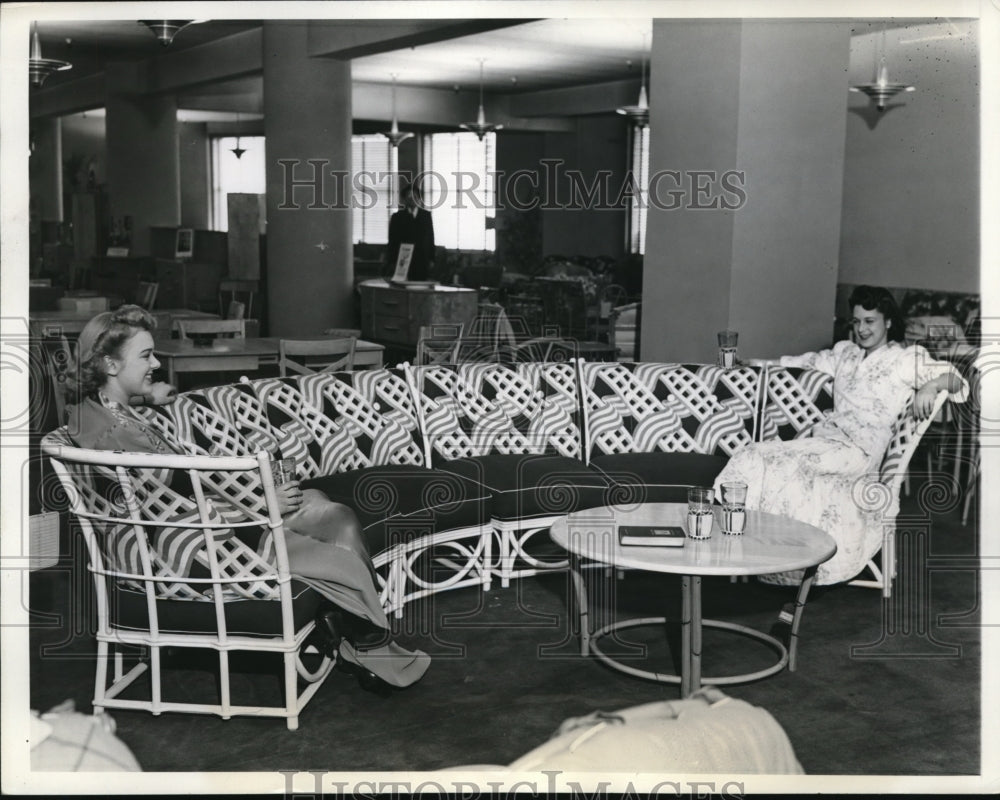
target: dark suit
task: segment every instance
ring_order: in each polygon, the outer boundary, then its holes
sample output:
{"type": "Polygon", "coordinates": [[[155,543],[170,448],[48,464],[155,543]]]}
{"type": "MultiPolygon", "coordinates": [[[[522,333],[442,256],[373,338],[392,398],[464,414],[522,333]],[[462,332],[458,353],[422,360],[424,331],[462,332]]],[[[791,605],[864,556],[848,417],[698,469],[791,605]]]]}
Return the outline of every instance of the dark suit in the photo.
{"type": "Polygon", "coordinates": [[[387,265],[389,277],[394,273],[401,243],[414,243],[414,249],[410,264],[408,275],[408,280],[428,280],[430,265],[434,258],[434,235],[432,218],[430,212],[424,209],[418,209],[415,217],[408,209],[401,209],[392,215],[389,226],[387,253],[387,265]]]}

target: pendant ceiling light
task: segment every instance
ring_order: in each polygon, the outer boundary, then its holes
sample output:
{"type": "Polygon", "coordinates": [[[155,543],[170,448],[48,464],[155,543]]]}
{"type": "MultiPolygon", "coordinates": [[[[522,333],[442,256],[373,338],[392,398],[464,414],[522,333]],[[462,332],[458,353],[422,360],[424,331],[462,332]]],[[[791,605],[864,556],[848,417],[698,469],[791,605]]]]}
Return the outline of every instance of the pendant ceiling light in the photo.
{"type": "Polygon", "coordinates": [[[237,127],[236,146],[230,149],[237,159],[241,159],[242,155],[247,151],[240,146],[240,121],[239,112],[237,112],[237,127]]]}
{"type": "Polygon", "coordinates": [[[876,65],[874,82],[870,84],[864,84],[849,87],[849,91],[863,93],[868,96],[879,112],[884,112],[889,99],[902,92],[915,92],[915,86],[898,83],[893,83],[889,81],[885,50],[885,40],[886,34],[884,26],[881,39],[880,53],[877,53],[878,58],[876,65]]]}
{"type": "Polygon", "coordinates": [[[480,91],[477,121],[473,123],[461,123],[461,128],[475,133],[480,141],[482,141],[486,133],[501,130],[504,125],[485,122],[485,118],[483,100],[483,71],[484,59],[480,59],[480,91]]]}
{"type": "Polygon", "coordinates": [[[29,76],[32,87],[39,88],[50,74],[54,72],[67,70],[72,68],[72,63],[53,59],[46,59],[42,57],[39,39],[37,31],[37,25],[33,22],[29,62],[29,76]]]}
{"type": "Polygon", "coordinates": [[[177,33],[189,25],[196,24],[201,20],[141,20],[140,23],[145,25],[153,32],[160,44],[165,47],[170,45],[177,33]]]}
{"type": "Polygon", "coordinates": [[[642,57],[641,86],[638,101],[636,105],[631,105],[618,108],[617,112],[628,117],[637,127],[642,128],[648,124],[649,120],[649,109],[646,82],[646,38],[644,35],[643,40],[642,57]]]}
{"type": "Polygon", "coordinates": [[[411,132],[403,132],[398,129],[396,106],[396,75],[392,73],[392,113],[391,128],[389,132],[383,132],[383,135],[387,137],[394,148],[407,139],[415,135],[411,132]]]}

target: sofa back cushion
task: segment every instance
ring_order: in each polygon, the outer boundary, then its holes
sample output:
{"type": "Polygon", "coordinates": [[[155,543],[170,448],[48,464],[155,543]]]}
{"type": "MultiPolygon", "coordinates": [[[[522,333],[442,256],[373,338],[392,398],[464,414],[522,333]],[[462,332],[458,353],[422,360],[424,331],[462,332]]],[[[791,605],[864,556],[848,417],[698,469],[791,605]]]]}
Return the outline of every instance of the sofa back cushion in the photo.
{"type": "Polygon", "coordinates": [[[728,457],[754,440],[760,397],[760,370],[751,366],[726,370],[713,365],[693,365],[662,363],[619,363],[585,362],[580,364],[588,461],[590,457],[617,453],[690,452],[728,457]]]}
{"type": "Polygon", "coordinates": [[[404,372],[392,369],[328,373],[288,378],[261,379],[250,384],[261,405],[269,427],[277,442],[282,457],[297,459],[299,477],[306,479],[371,466],[394,464],[423,466],[424,455],[415,412],[404,372]]]}
{"type": "Polygon", "coordinates": [[[760,428],[760,441],[795,439],[807,435],[815,423],[822,419],[825,413],[833,410],[833,377],[821,371],[805,368],[768,367],[766,373],[766,388],[760,428]]]}
{"type": "Polygon", "coordinates": [[[432,464],[452,459],[493,454],[557,454],[580,459],[582,450],[576,365],[571,362],[504,364],[484,362],[409,367],[414,392],[420,405],[427,457],[432,464]]]}

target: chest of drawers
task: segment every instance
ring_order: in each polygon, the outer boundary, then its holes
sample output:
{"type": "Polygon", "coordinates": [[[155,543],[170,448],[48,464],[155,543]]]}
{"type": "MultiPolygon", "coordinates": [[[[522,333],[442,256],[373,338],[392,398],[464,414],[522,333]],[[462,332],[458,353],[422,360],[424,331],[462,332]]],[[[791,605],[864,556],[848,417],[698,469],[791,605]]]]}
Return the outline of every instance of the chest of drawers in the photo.
{"type": "Polygon", "coordinates": [[[389,344],[415,348],[419,338],[420,327],[438,324],[464,324],[467,331],[477,313],[478,295],[475,290],[463,287],[440,286],[417,288],[393,285],[383,280],[368,280],[359,284],[361,299],[361,322],[363,338],[389,344]]]}

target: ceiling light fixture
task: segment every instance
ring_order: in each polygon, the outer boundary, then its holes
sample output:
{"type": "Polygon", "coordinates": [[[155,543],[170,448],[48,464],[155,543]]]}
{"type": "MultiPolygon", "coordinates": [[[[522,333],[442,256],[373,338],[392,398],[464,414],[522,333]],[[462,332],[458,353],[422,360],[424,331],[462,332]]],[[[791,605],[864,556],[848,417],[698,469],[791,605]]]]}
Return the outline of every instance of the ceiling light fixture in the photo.
{"type": "Polygon", "coordinates": [[[397,148],[403,141],[415,135],[411,132],[401,132],[398,127],[396,107],[396,74],[392,74],[392,113],[391,128],[389,132],[381,133],[388,138],[392,147],[397,148]]]}
{"type": "Polygon", "coordinates": [[[627,116],[633,123],[636,127],[643,128],[649,123],[649,109],[646,82],[646,35],[643,36],[642,59],[641,86],[637,105],[631,105],[617,108],[617,113],[627,116]]]}
{"type": "Polygon", "coordinates": [[[874,83],[848,87],[851,92],[865,93],[875,105],[878,111],[882,112],[886,109],[887,101],[901,92],[915,92],[915,86],[889,82],[885,51],[885,40],[886,36],[885,27],[882,29],[880,54],[876,63],[874,83]]]}
{"type": "Polygon", "coordinates": [[[481,142],[487,133],[497,131],[503,128],[502,124],[489,123],[485,121],[484,107],[483,102],[483,81],[484,59],[480,59],[480,94],[477,121],[473,123],[463,123],[459,125],[462,129],[474,132],[481,142]]]}
{"type": "Polygon", "coordinates": [[[50,74],[54,72],[67,70],[72,68],[72,64],[65,61],[42,58],[40,44],[37,30],[37,24],[33,22],[29,62],[29,76],[31,84],[34,88],[39,88],[50,74]]]}
{"type": "Polygon", "coordinates": [[[140,20],[139,22],[149,28],[163,47],[170,45],[177,33],[189,25],[201,22],[201,20],[140,20]]]}
{"type": "Polygon", "coordinates": [[[246,149],[240,147],[240,119],[239,112],[236,112],[237,119],[236,122],[237,133],[236,138],[236,146],[230,149],[237,159],[239,160],[246,151],[246,149]]]}

